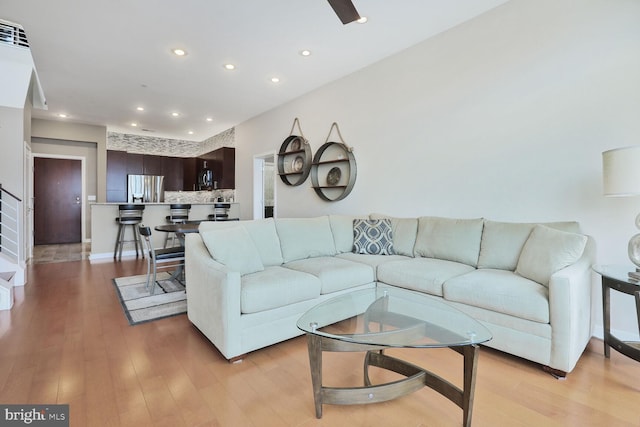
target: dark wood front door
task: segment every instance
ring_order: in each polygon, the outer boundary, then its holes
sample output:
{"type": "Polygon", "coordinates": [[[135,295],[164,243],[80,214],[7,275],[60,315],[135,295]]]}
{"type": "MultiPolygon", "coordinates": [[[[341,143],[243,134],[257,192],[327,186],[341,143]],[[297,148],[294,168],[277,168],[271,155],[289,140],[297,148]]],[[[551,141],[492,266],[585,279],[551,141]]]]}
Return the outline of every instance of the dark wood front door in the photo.
{"type": "Polygon", "coordinates": [[[82,192],[81,161],[77,160],[34,157],[34,241],[35,245],[46,244],[77,243],[81,242],[81,220],[82,192]]]}

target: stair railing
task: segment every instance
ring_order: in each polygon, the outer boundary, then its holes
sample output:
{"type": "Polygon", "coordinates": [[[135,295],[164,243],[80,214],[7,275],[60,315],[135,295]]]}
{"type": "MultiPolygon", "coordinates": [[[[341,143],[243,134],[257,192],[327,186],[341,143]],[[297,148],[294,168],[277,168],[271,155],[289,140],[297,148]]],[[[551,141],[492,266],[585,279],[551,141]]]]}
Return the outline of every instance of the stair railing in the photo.
{"type": "Polygon", "coordinates": [[[17,263],[19,260],[20,236],[20,208],[22,200],[3,188],[0,183],[0,252],[13,261],[17,263]]]}

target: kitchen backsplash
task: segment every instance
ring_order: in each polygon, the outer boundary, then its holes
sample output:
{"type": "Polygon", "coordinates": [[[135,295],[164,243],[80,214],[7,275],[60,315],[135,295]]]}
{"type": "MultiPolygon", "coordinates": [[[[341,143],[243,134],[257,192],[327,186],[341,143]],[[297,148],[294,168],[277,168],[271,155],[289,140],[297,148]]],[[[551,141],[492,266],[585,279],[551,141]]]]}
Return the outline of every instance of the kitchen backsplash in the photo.
{"type": "Polygon", "coordinates": [[[235,190],[214,190],[210,191],[164,191],[164,203],[208,203],[218,201],[219,197],[225,202],[235,202],[235,190]]]}

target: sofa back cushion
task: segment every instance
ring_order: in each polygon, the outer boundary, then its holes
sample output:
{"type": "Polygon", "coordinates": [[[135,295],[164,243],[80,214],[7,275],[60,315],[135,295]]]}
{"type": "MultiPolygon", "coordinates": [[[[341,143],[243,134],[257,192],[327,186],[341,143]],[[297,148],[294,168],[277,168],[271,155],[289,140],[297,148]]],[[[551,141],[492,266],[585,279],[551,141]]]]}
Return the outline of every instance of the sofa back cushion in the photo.
{"type": "Polygon", "coordinates": [[[231,270],[238,272],[242,275],[249,274],[264,270],[259,253],[252,239],[244,227],[237,225],[235,227],[214,229],[200,232],[201,237],[212,258],[224,265],[231,270]]]}
{"type": "Polygon", "coordinates": [[[370,215],[370,219],[389,219],[391,222],[394,250],[396,254],[413,257],[418,227],[418,218],[397,218],[375,213],[370,215]]]}
{"type": "Polygon", "coordinates": [[[363,216],[333,215],[329,215],[329,220],[331,229],[333,236],[336,251],[338,254],[343,253],[348,253],[352,252],[354,244],[354,237],[353,222],[355,219],[366,218],[363,216]]]}
{"type": "Polygon", "coordinates": [[[324,256],[331,256],[336,255],[336,249],[333,236],[330,225],[328,216],[311,218],[279,218],[275,219],[276,229],[280,240],[283,259],[285,263],[296,260],[324,256]]]}
{"type": "Polygon", "coordinates": [[[279,238],[276,230],[275,223],[273,218],[242,221],[220,221],[216,222],[210,221],[201,222],[199,229],[201,234],[209,230],[225,229],[239,226],[245,229],[253,241],[260,256],[261,261],[264,266],[270,266],[281,265],[283,261],[279,238]]]}
{"type": "MultiPolygon", "coordinates": [[[[515,271],[522,249],[536,223],[518,223],[500,222],[485,220],[478,263],[478,268],[488,268],[515,271]]],[[[577,233],[579,232],[579,224],[576,222],[557,222],[543,223],[543,225],[562,231],[577,233]]]]}
{"type": "Polygon", "coordinates": [[[516,267],[516,274],[544,285],[548,286],[551,275],[559,270],[576,262],[583,254],[588,238],[584,235],[561,231],[541,225],[536,225],[524,245],[516,267]]]}
{"type": "Polygon", "coordinates": [[[459,219],[436,217],[419,217],[418,222],[418,231],[414,251],[416,256],[440,259],[459,262],[476,267],[478,262],[483,225],[483,219],[459,219]]]}

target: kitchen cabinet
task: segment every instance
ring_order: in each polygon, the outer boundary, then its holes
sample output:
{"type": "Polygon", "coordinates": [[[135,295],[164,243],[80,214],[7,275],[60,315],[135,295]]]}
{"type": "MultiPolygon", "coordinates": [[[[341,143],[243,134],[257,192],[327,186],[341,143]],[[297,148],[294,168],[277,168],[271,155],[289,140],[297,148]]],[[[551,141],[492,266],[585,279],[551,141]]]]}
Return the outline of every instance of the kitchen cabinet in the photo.
{"type": "Polygon", "coordinates": [[[144,154],[143,157],[143,175],[164,175],[163,170],[163,156],[148,155],[144,154]]]}
{"type": "Polygon", "coordinates": [[[202,170],[205,159],[209,169],[213,170],[214,180],[217,184],[217,188],[222,189],[235,189],[235,148],[231,147],[223,147],[205,154],[198,158],[198,172],[202,170]]]}
{"type": "Polygon", "coordinates": [[[161,171],[160,175],[164,175],[164,185],[165,191],[180,191],[184,189],[184,178],[182,158],[158,156],[161,161],[161,171]]]}
{"type": "MultiPolygon", "coordinates": [[[[144,174],[144,156],[141,154],[137,154],[127,153],[126,159],[127,161],[127,174],[141,175],[144,174]]],[[[126,188],[126,181],[125,186],[126,188]]]]}
{"type": "Polygon", "coordinates": [[[127,152],[122,151],[107,150],[107,157],[106,202],[117,202],[126,201],[127,193],[126,194],[127,172],[127,152]]]}
{"type": "Polygon", "coordinates": [[[196,158],[182,158],[183,174],[183,191],[193,191],[197,190],[197,175],[199,171],[196,158]]]}
{"type": "Polygon", "coordinates": [[[191,191],[198,190],[197,185],[198,173],[203,169],[205,159],[209,168],[213,171],[214,179],[217,183],[217,189],[235,189],[235,148],[224,147],[195,158],[184,158],[131,153],[123,151],[107,150],[107,202],[127,202],[127,175],[131,174],[140,175],[164,175],[164,191],[191,191]]]}

